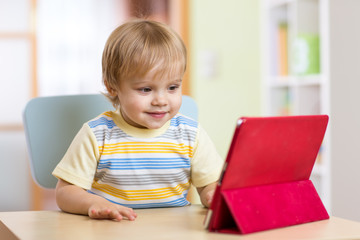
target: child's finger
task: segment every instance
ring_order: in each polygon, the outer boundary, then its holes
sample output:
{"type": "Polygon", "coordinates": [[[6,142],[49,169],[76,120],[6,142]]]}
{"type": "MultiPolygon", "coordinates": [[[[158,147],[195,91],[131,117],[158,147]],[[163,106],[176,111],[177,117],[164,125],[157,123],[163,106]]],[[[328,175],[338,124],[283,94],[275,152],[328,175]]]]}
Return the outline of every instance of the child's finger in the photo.
{"type": "Polygon", "coordinates": [[[132,221],[136,219],[137,215],[133,210],[134,209],[127,208],[125,209],[120,210],[121,215],[122,215],[132,221]]]}
{"type": "Polygon", "coordinates": [[[91,210],[89,214],[90,217],[93,218],[100,218],[101,214],[101,211],[100,210],[92,209],[91,210]]]}
{"type": "Polygon", "coordinates": [[[123,216],[116,210],[112,210],[114,211],[111,211],[108,215],[109,218],[117,221],[121,221],[123,218],[123,216]]]}
{"type": "Polygon", "coordinates": [[[110,218],[110,216],[111,210],[107,208],[103,209],[97,210],[96,209],[92,209],[91,211],[91,215],[88,215],[92,218],[102,219],[105,218],[110,218]]]}

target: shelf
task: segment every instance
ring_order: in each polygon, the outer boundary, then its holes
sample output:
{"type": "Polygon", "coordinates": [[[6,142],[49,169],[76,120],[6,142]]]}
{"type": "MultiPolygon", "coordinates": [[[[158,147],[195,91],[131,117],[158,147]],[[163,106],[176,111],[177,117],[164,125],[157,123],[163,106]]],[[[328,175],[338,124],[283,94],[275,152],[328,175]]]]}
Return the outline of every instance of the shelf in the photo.
{"type": "Polygon", "coordinates": [[[268,7],[271,8],[275,8],[283,6],[288,4],[295,1],[293,0],[275,0],[271,1],[268,1],[268,7]]]}
{"type": "MultiPolygon", "coordinates": [[[[358,122],[360,118],[360,111],[351,106],[358,102],[360,98],[358,92],[360,82],[355,80],[360,79],[360,69],[357,64],[360,54],[358,40],[360,36],[360,30],[354,27],[360,18],[358,11],[360,7],[360,1],[298,0],[262,0],[262,24],[263,92],[263,114],[269,116],[275,115],[324,114],[329,115],[329,122],[321,151],[321,160],[317,161],[310,178],[318,192],[325,206],[331,215],[341,216],[356,221],[360,221],[360,209],[356,206],[360,199],[359,176],[360,162],[358,158],[359,140],[360,128],[358,122]],[[313,54],[309,54],[310,60],[315,61],[311,70],[299,67],[292,68],[291,46],[294,40],[298,39],[299,34],[303,37],[309,37],[308,44],[313,54]],[[287,45],[280,45],[285,41],[279,41],[284,21],[287,25],[287,45]],[[284,49],[288,51],[287,62],[281,57],[284,49]],[[288,72],[278,71],[288,65],[288,72]],[[311,48],[312,43],[316,43],[311,48]],[[282,46],[281,52],[279,46],[282,46]]],[[[300,48],[299,54],[305,53],[304,48],[300,48]]]]}
{"type": "MultiPolygon", "coordinates": [[[[263,0],[264,6],[264,31],[265,35],[264,40],[264,69],[263,84],[265,96],[264,103],[265,114],[271,116],[304,115],[314,115],[323,114],[327,108],[327,103],[324,98],[324,93],[328,88],[328,81],[326,73],[322,72],[321,63],[325,63],[324,56],[320,50],[323,39],[321,33],[320,9],[322,0],[263,0]]],[[[321,160],[318,160],[314,166],[311,176],[314,185],[327,208],[330,208],[329,193],[328,189],[330,183],[328,179],[330,169],[328,157],[329,148],[324,144],[321,150],[321,160]]]]}
{"type": "Polygon", "coordinates": [[[268,77],[269,79],[268,83],[268,87],[276,88],[277,87],[291,87],[312,86],[319,86],[323,84],[323,79],[322,75],[309,75],[305,76],[276,76],[268,77]]]}

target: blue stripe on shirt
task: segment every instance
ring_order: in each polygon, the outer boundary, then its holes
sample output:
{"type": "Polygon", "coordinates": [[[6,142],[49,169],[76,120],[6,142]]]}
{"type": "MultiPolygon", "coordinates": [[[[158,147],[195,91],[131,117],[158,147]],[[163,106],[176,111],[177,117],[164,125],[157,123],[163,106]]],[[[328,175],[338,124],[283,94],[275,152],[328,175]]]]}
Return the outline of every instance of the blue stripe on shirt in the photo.
{"type": "Polygon", "coordinates": [[[187,158],[136,158],[132,159],[126,158],[124,159],[103,159],[99,161],[98,169],[126,170],[135,169],[160,169],[181,168],[190,168],[190,160],[187,158]]]}
{"type": "Polygon", "coordinates": [[[113,120],[110,120],[104,117],[101,117],[97,119],[92,121],[88,122],[88,124],[90,128],[94,128],[101,125],[105,125],[106,126],[110,129],[111,129],[116,126],[116,125],[113,120]]]}
{"type": "Polygon", "coordinates": [[[176,127],[182,124],[185,125],[187,125],[193,127],[197,127],[198,125],[199,124],[195,121],[189,118],[182,116],[177,116],[172,119],[171,120],[170,126],[174,126],[176,127]]]}

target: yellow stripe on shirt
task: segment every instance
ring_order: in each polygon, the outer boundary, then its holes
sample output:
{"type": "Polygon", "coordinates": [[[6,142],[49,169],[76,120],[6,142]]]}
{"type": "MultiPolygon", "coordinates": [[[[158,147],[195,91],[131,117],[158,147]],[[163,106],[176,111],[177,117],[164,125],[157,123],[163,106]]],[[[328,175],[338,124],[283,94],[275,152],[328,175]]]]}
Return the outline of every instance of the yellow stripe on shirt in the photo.
{"type": "Polygon", "coordinates": [[[172,153],[187,154],[192,157],[193,148],[184,144],[178,144],[162,142],[150,142],[146,143],[126,142],[120,142],[122,143],[110,144],[106,144],[103,146],[99,146],[99,150],[102,155],[118,154],[129,153],[172,153]]]}
{"type": "Polygon", "coordinates": [[[190,183],[188,182],[183,184],[179,184],[173,187],[159,188],[155,189],[137,190],[125,190],[117,189],[107,184],[101,184],[95,181],[92,186],[93,188],[110,195],[119,198],[129,201],[152,200],[169,198],[175,196],[179,196],[185,191],[189,189],[190,183]]]}

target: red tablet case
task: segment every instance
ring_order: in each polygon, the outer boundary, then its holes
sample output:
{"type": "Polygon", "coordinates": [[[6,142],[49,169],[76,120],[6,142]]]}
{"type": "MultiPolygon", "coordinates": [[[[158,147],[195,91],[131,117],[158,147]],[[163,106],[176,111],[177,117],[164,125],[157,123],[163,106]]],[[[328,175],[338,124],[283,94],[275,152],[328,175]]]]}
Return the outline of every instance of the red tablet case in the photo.
{"type": "Polygon", "coordinates": [[[324,115],[310,116],[262,117],[256,118],[240,118],[236,128],[220,180],[215,192],[213,200],[205,220],[208,230],[212,232],[235,233],[243,234],[315,221],[330,218],[314,186],[309,178],[324,136],[328,121],[328,116],[324,115]]]}

